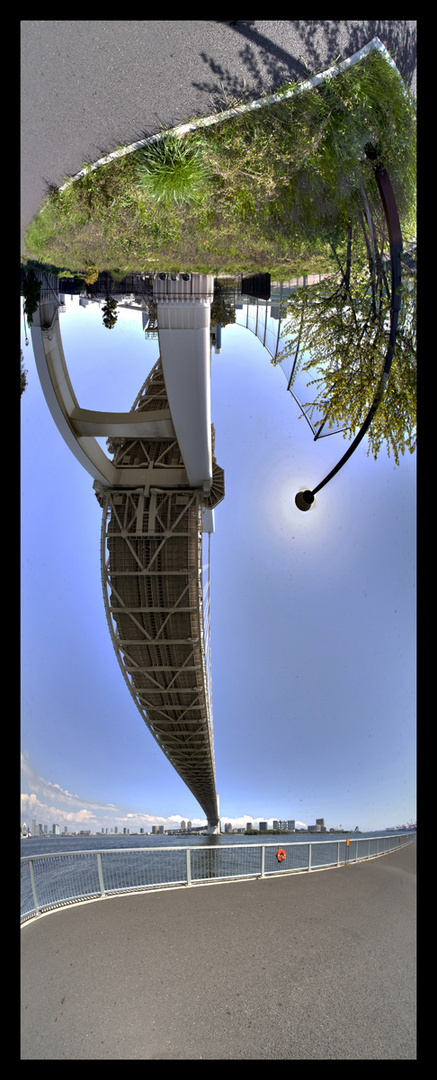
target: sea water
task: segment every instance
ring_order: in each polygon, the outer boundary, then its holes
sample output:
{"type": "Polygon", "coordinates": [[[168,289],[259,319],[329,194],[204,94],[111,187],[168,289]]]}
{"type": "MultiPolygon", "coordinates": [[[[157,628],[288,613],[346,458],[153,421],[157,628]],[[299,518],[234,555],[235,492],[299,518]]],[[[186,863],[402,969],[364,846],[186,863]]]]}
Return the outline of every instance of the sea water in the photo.
{"type": "MultiPolygon", "coordinates": [[[[102,893],[102,881],[106,893],[186,883],[188,870],[186,848],[190,849],[189,870],[192,882],[231,877],[260,875],[261,869],[261,848],[265,845],[263,869],[265,873],[308,869],[311,842],[311,869],[374,855],[383,850],[382,842],[375,839],[381,835],[391,840],[398,834],[393,833],[350,833],[350,844],[346,833],[260,834],[249,836],[245,834],[192,835],[102,834],[91,836],[48,836],[21,839],[22,869],[21,912],[23,918],[33,911],[34,905],[28,858],[38,856],[33,863],[34,882],[40,909],[68,902],[78,897],[97,896],[102,893]],[[285,858],[276,858],[281,849],[285,850],[285,858]],[[100,866],[96,854],[101,851],[100,866]]],[[[404,834],[399,832],[399,842],[404,834]]]]}

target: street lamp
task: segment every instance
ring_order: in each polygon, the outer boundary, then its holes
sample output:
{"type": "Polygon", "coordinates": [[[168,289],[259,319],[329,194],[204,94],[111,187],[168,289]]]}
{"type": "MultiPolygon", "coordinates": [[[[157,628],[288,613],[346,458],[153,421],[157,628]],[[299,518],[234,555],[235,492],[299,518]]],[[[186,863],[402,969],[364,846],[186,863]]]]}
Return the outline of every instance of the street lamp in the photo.
{"type": "Polygon", "coordinates": [[[296,494],[295,499],[296,506],[303,511],[307,511],[311,509],[314,504],[315,500],[315,495],[311,490],[303,488],[296,494]]]}
{"type": "Polygon", "coordinates": [[[366,144],[365,149],[366,155],[373,163],[377,183],[381,198],[389,234],[391,262],[391,297],[389,342],[382,374],[372,405],[360,430],[347,451],[326,477],[313,489],[302,488],[295,496],[295,504],[302,512],[311,509],[315,501],[315,496],[333,477],[341,469],[360,443],[367,431],[381,402],[387,384],[393,356],[401,301],[400,291],[401,279],[401,267],[402,237],[397,207],[389,175],[378,160],[377,150],[370,144],[366,144]]]}

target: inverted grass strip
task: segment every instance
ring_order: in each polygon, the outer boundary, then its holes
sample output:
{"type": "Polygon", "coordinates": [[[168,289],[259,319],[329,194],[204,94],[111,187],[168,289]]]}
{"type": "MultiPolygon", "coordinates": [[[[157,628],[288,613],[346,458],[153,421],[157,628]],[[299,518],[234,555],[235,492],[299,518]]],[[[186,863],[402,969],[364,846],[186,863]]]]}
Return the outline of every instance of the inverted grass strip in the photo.
{"type": "Polygon", "coordinates": [[[232,117],[279,103],[318,86],[323,82],[334,77],[357,63],[373,51],[379,51],[396,71],[402,80],[395,63],[383,43],[375,35],[373,39],[349,58],[302,82],[293,87],[265,97],[257,99],[252,102],[233,107],[214,115],[189,122],[161,132],[132,143],[118,149],[90,164],[85,167],[72,177],[67,179],[58,190],[63,191],[76,181],[82,178],[91,172],[117,159],[142,149],[171,135],[176,136],[181,136],[198,128],[210,126],[232,117]]]}

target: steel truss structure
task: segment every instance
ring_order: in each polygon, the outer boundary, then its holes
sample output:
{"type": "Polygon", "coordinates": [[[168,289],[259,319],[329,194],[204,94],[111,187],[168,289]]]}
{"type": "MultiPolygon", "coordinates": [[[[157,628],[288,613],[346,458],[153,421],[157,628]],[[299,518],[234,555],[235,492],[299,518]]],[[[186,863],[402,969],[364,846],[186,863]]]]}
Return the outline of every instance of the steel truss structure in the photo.
{"type": "MultiPolygon", "coordinates": [[[[104,601],[109,630],[121,671],[140,714],[161,749],[204,810],[210,829],[218,825],[219,817],[214,758],[209,655],[209,556],[205,602],[203,586],[203,515],[205,506],[214,507],[224,496],[224,472],[214,463],[212,488],[210,494],[188,487],[180,451],[176,438],[108,439],[116,466],[152,470],[154,484],[159,471],[163,485],[124,489],[116,486],[96,493],[103,510],[101,540],[101,566],[104,601]],[[174,486],[178,470],[181,484],[174,486]]],[[[140,411],[168,409],[161,364],[158,360],[133,406],[140,411]]]]}

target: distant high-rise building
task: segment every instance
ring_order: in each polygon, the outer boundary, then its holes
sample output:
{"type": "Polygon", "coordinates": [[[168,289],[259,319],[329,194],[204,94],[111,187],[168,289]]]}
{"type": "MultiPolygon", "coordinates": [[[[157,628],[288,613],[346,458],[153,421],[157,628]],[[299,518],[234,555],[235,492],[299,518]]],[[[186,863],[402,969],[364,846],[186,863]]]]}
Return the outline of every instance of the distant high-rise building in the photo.
{"type": "Polygon", "coordinates": [[[259,830],[262,831],[267,831],[268,825],[267,821],[260,821],[259,824],[259,830]]]}
{"type": "Polygon", "coordinates": [[[274,819],[273,821],[272,828],[275,829],[279,829],[279,821],[274,819]]]}

